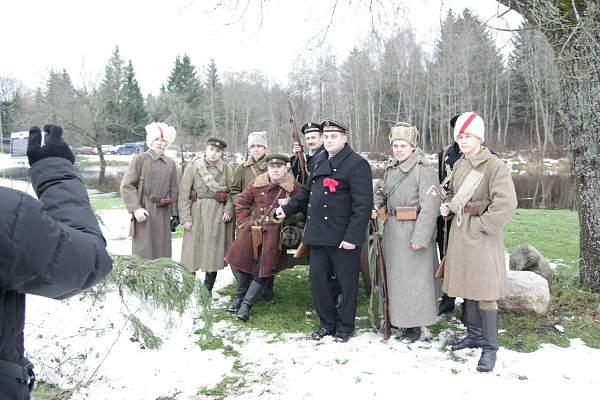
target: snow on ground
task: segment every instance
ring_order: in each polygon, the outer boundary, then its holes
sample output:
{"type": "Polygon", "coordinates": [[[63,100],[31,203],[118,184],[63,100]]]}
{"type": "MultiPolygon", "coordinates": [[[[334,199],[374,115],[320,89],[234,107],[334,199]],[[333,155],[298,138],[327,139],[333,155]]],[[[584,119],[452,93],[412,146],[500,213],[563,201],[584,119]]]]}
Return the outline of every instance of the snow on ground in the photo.
{"type": "MultiPolygon", "coordinates": [[[[240,353],[239,361],[248,372],[244,377],[247,383],[241,390],[226,397],[230,399],[395,399],[408,395],[420,397],[469,400],[482,399],[532,398],[557,399],[595,396],[600,385],[597,367],[600,363],[600,350],[588,348],[579,338],[572,340],[569,349],[548,345],[533,353],[520,353],[504,349],[499,350],[497,368],[489,375],[475,372],[479,351],[466,349],[452,354],[443,350],[444,340],[452,333],[444,332],[432,340],[408,344],[393,338],[385,343],[379,334],[361,330],[347,343],[336,343],[329,337],[320,342],[309,340],[306,334],[290,334],[279,337],[255,330],[240,329],[225,320],[214,325],[213,332],[220,335],[240,353]]],[[[171,396],[178,399],[205,399],[198,392],[202,386],[212,387],[232,373],[235,357],[223,355],[222,350],[202,350],[197,346],[192,313],[187,312],[180,318],[174,315],[169,326],[169,317],[133,296],[126,296],[127,306],[164,341],[159,350],[142,349],[140,343],[132,340],[132,329],[126,322],[125,309],[117,293],[112,290],[96,300],[89,296],[79,296],[61,302],[28,295],[27,321],[25,328],[27,353],[34,363],[39,379],[68,388],[80,385],[72,399],[101,399],[153,400],[160,396],[171,396]]],[[[127,236],[129,216],[123,209],[100,211],[109,250],[114,254],[131,254],[131,241],[119,239],[127,236]]],[[[217,299],[217,290],[233,281],[231,271],[227,269],[216,279],[214,306],[224,307],[230,299],[217,299]]],[[[180,258],[181,238],[173,241],[174,259],[180,258]]]]}

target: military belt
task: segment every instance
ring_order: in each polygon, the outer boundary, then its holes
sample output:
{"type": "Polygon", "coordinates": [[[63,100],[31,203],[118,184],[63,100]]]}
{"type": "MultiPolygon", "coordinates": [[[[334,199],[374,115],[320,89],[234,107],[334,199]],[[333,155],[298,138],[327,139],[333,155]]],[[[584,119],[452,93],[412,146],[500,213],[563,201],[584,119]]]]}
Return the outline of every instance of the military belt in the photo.
{"type": "Polygon", "coordinates": [[[20,383],[29,384],[30,380],[30,376],[27,368],[19,364],[12,362],[4,360],[0,360],[0,374],[13,378],[17,379],[20,383]]]}

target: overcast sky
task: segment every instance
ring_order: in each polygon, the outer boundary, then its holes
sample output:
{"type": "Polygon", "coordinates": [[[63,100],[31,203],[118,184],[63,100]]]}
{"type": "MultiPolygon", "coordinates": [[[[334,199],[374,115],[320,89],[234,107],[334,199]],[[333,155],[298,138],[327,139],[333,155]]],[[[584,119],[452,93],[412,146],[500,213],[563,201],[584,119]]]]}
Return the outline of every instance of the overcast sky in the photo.
{"type": "MultiPolygon", "coordinates": [[[[271,80],[284,83],[297,55],[321,50],[322,28],[328,25],[334,0],[266,0],[264,10],[251,6],[243,14],[242,9],[230,10],[224,7],[213,10],[215,0],[85,0],[2,0],[0,4],[1,54],[0,75],[18,79],[31,89],[43,85],[50,69],[67,69],[75,82],[99,76],[116,45],[120,47],[122,58],[132,60],[143,94],[157,93],[172,68],[176,56],[186,52],[194,63],[201,71],[211,58],[215,59],[219,71],[259,70],[271,80]]],[[[472,8],[484,21],[506,10],[494,0],[409,0],[399,1],[383,0],[388,5],[398,3],[396,14],[390,7],[377,25],[389,27],[410,23],[415,29],[421,42],[430,49],[438,33],[440,21],[449,9],[459,13],[466,7],[472,8]]],[[[371,26],[371,15],[366,8],[338,5],[325,44],[341,61],[350,49],[366,37],[371,26]]],[[[499,27],[517,26],[521,18],[512,11],[501,19],[492,19],[488,24],[499,27]]],[[[509,41],[509,34],[495,33],[500,47],[509,41]]],[[[254,4],[260,4],[259,0],[249,0],[254,4]]],[[[225,0],[226,4],[237,0],[225,0]]]]}

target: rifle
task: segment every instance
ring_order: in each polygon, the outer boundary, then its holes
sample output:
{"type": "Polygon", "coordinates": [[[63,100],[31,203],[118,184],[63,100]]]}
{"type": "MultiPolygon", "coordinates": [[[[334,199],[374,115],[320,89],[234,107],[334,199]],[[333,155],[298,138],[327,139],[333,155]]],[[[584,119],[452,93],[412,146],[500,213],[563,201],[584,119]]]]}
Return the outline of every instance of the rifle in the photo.
{"type": "MultiPolygon", "coordinates": [[[[298,126],[294,115],[293,106],[291,100],[291,96],[289,91],[288,93],[287,100],[289,109],[290,117],[290,121],[292,133],[293,142],[300,143],[298,126]]],[[[296,158],[299,162],[300,169],[301,175],[301,183],[304,184],[308,175],[307,170],[306,163],[303,150],[301,149],[300,151],[295,153],[296,154],[296,158]]]]}
{"type": "Polygon", "coordinates": [[[389,340],[391,333],[391,325],[389,315],[389,302],[387,280],[387,275],[385,263],[383,255],[380,232],[378,230],[378,223],[376,219],[375,220],[371,219],[370,222],[373,232],[373,237],[377,263],[377,273],[379,277],[379,281],[378,283],[381,300],[383,303],[383,311],[381,325],[384,340],[389,340]]]}

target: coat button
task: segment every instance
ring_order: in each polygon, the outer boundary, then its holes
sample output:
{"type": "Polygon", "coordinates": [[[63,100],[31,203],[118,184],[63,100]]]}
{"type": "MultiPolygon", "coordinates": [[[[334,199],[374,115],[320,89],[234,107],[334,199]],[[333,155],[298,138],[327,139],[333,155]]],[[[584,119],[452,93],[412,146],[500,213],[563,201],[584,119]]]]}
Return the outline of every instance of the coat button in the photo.
{"type": "Polygon", "coordinates": [[[326,191],[323,193],[326,195],[329,193],[326,191]]]}
{"type": "Polygon", "coordinates": [[[313,185],[315,182],[314,178],[312,181],[313,185]]]}
{"type": "Polygon", "coordinates": [[[312,195],[313,193],[311,190],[310,194],[312,195]]]}
{"type": "Polygon", "coordinates": [[[327,208],[327,204],[324,204],[323,207],[326,208],[327,208]]]}
{"type": "Polygon", "coordinates": [[[312,204],[308,203],[308,207],[311,207],[311,205],[312,204]]]}
{"type": "Polygon", "coordinates": [[[261,206],[260,211],[264,211],[264,208],[262,207],[261,206]]]}
{"type": "Polygon", "coordinates": [[[338,170],[335,168],[332,170],[335,172],[338,170]]]}
{"type": "Polygon", "coordinates": [[[326,220],[329,218],[326,216],[323,218],[326,220]]]}
{"type": "Polygon", "coordinates": [[[312,217],[309,215],[308,218],[309,219],[312,217]]]}
{"type": "Polygon", "coordinates": [[[261,191],[261,195],[264,195],[266,193],[262,192],[261,191]]]}

